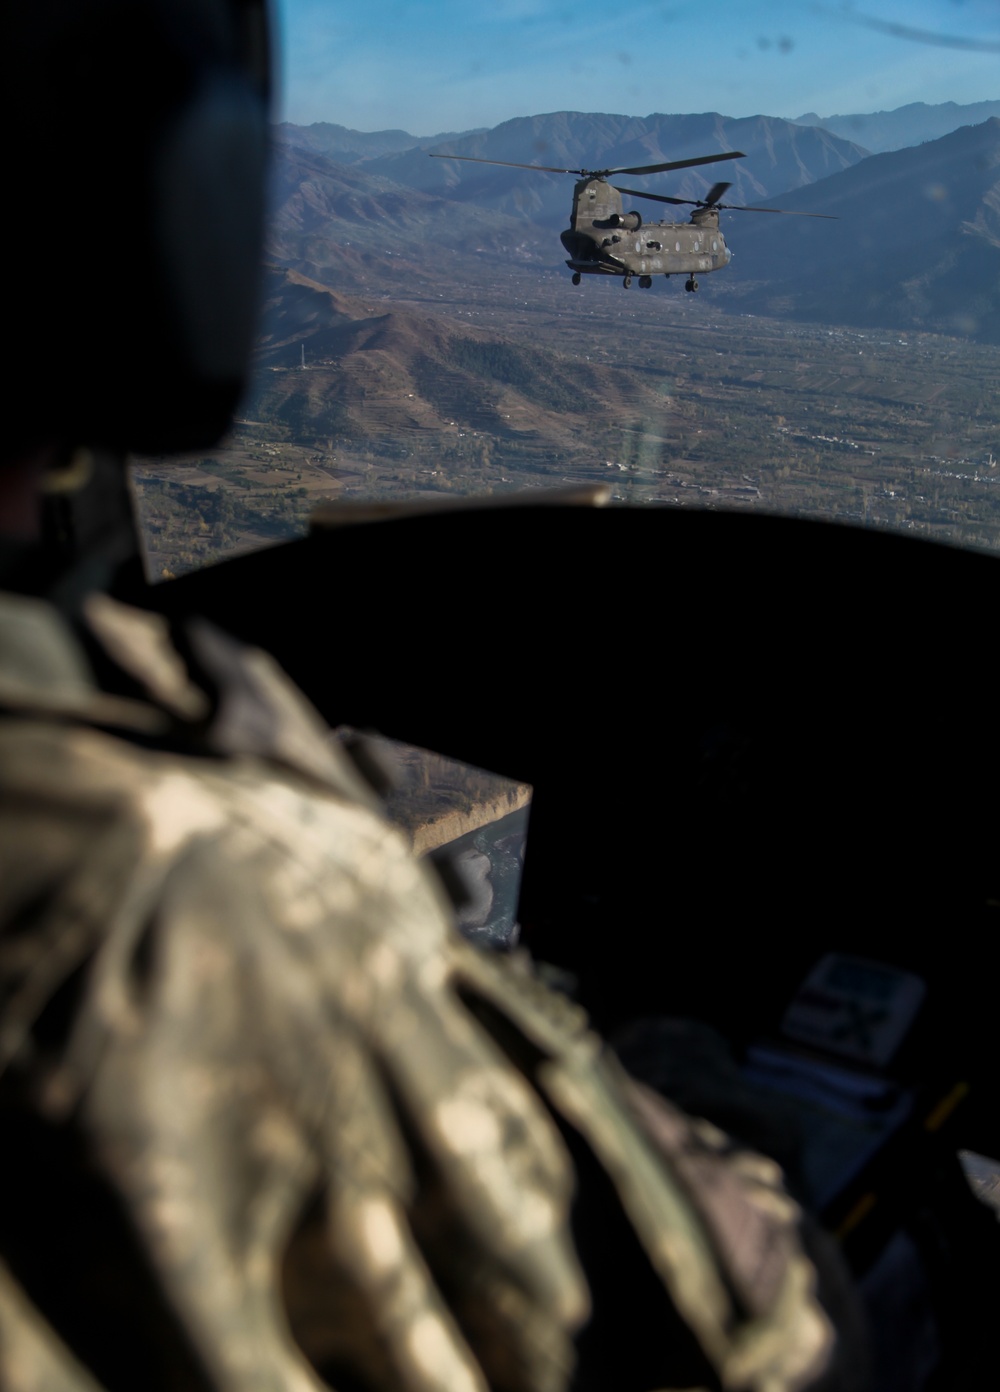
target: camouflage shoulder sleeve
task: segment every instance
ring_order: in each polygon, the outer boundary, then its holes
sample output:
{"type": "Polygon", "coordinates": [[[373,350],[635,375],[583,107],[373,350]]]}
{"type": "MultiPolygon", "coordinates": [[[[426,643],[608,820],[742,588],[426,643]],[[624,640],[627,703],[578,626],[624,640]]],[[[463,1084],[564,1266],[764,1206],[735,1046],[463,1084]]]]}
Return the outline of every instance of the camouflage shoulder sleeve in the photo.
{"type": "MultiPolygon", "coordinates": [[[[703,1351],[707,1384],[734,1392],[799,1392],[824,1364],[832,1339],[795,1234],[795,1210],[766,1160],[724,1155],[715,1135],[627,1080],[572,1005],[544,988],[524,961],[487,958],[453,934],[438,886],[323,750],[322,733],[267,660],[208,635],[202,660],[227,674],[210,752],[197,758],[133,743],[93,727],[104,721],[156,738],[144,706],[102,703],[75,666],[42,684],[60,700],[31,710],[35,653],[2,701],[15,713],[0,720],[0,1107],[8,1120],[26,1114],[51,1135],[78,1135],[97,1183],[117,1195],[172,1330],[160,1385],[171,1392],[316,1392],[341,1380],[377,1392],[562,1392],[573,1381],[574,1335],[587,1313],[587,1289],[569,1237],[573,1182],[564,1129],[571,1128],[603,1169],[661,1284],[703,1351]]],[[[0,1239],[0,1388],[84,1392],[106,1384],[98,1335],[86,1369],[59,1345],[60,1320],[27,1299],[28,1277],[65,1245],[45,1196],[21,1194],[23,1244],[0,1239]]],[[[82,1307],[95,1310],[140,1386],[146,1358],[126,1256],[110,1248],[78,1290],[82,1307]]],[[[153,629],[106,605],[98,614],[106,640],[137,656],[170,719],[196,718],[195,703],[153,629]]]]}
{"type": "Polygon", "coordinates": [[[100,1392],[99,1386],[72,1356],[25,1295],[4,1264],[0,1261],[0,1386],[7,1392],[100,1392]]]}
{"type": "Polygon", "coordinates": [[[835,1334],[815,1294],[815,1271],[796,1234],[800,1211],[785,1191],[780,1167],[763,1155],[732,1151],[725,1136],[709,1123],[687,1117],[651,1090],[631,1079],[588,1027],[583,1011],[539,982],[527,959],[490,959],[463,944],[459,952],[458,977],[466,994],[478,996],[539,1051],[534,1080],[552,1108],[584,1137],[614,1184],[622,1206],[679,1313],[691,1329],[724,1388],[748,1392],[790,1392],[810,1386],[827,1369],[835,1334]]]}
{"type": "MultiPolygon", "coordinates": [[[[252,758],[203,761],[136,747],[91,728],[20,719],[0,722],[0,1100],[7,1119],[26,1111],[49,1130],[78,1133],[101,1184],[117,1195],[183,1345],[213,1392],[310,1392],[325,1385],[292,1337],[281,1289],[282,1258],[314,1195],[323,1210],[320,1264],[313,1285],[324,1305],[319,1338],[308,1351],[335,1387],[337,1369],[359,1385],[389,1392],[482,1392],[501,1364],[511,1372],[506,1385],[532,1392],[564,1386],[573,1330],[586,1310],[586,1292],[568,1240],[569,1167],[557,1135],[527,1088],[469,1016],[450,983],[452,939],[443,895],[397,833],[369,809],[252,758]],[[444,1242],[463,1251],[463,1272],[504,1299],[485,1331],[454,1314],[456,1301],[436,1281],[444,1242]],[[428,1202],[427,1172],[440,1176],[440,1199],[428,1202]],[[429,1210],[448,1210],[445,1226],[429,1210]]],[[[29,1242],[2,1252],[16,1280],[60,1249],[44,1193],[18,1197],[29,1242]]],[[[0,1345],[0,1387],[39,1346],[34,1323],[0,1345]]],[[[108,1300],[122,1303],[113,1338],[124,1347],[133,1338],[125,1253],[108,1300]]],[[[7,1323],[28,1307],[23,1296],[3,1306],[7,1323]]]]}

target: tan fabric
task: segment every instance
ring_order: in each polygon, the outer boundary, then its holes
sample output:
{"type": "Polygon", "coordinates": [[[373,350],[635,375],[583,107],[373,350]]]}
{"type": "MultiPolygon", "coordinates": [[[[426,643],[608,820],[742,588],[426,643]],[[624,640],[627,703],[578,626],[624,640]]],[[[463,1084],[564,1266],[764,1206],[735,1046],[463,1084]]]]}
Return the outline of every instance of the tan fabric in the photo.
{"type": "MultiPolygon", "coordinates": [[[[155,1280],[212,1389],[222,1392],[301,1392],[324,1387],[315,1367],[346,1366],[370,1388],[406,1392],[559,1392],[571,1378],[574,1332],[588,1312],[587,1289],[569,1238],[572,1171],[554,1116],[577,1129],[605,1169],[668,1294],[695,1334],[720,1387],[768,1392],[802,1389],[824,1365],[832,1338],[794,1234],[794,1210],[774,1174],[723,1168],[688,1121],[651,1094],[632,1089],[572,1005],[540,985],[525,962],[486,958],[455,935],[437,885],[373,808],[369,794],[307,705],[268,659],[202,627],[191,641],[216,690],[199,693],[156,622],[102,599],[90,611],[95,630],[136,680],[150,663],[149,702],[107,697],[92,687],[82,655],[52,612],[3,596],[0,610],[0,910],[0,1089],[7,1106],[80,1128],[97,1168],[123,1202],[155,1280]],[[54,1050],[40,1026],[57,991],[76,981],[71,1024],[54,1050]],[[26,659],[35,619],[48,655],[26,659]],[[726,1241],[733,1224],[751,1227],[750,1243],[726,1241]]],[[[0,1388],[93,1389],[9,1273],[0,1267],[0,1388]]]]}

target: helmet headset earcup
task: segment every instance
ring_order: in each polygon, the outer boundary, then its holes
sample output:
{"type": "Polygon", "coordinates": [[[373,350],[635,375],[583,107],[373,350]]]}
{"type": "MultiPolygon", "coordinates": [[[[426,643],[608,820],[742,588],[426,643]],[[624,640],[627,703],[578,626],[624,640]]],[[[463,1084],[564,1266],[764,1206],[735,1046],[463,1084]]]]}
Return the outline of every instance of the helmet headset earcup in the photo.
{"type": "Polygon", "coordinates": [[[1,231],[10,282],[8,325],[13,356],[13,432],[27,441],[45,439],[151,452],[198,447],[216,440],[228,424],[243,384],[253,340],[263,223],[267,143],[267,21],[265,0],[33,0],[32,6],[5,5],[2,21],[4,84],[17,210],[1,231]]]}

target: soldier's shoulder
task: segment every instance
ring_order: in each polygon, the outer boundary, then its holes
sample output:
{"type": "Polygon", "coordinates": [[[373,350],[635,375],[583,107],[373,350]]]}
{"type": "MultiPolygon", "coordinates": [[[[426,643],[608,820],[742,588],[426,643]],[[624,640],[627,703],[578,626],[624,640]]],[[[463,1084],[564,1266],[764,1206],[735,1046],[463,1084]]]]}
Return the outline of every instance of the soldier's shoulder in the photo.
{"type": "Polygon", "coordinates": [[[268,656],[204,625],[193,624],[186,657],[182,657],[163,618],[98,596],[87,602],[84,615],[102,652],[127,672],[129,694],[101,689],[83,643],[60,615],[43,601],[0,595],[0,817],[5,886],[0,897],[0,917],[45,884],[49,900],[77,877],[98,875],[123,899],[140,878],[164,874],[183,857],[190,881],[237,875],[267,889],[277,920],[315,900],[315,913],[346,912],[350,900],[379,885],[384,911],[410,894],[427,915],[434,895],[403,838],[383,820],[369,785],[305,699],[268,656]]]}
{"type": "MultiPolygon", "coordinates": [[[[159,613],[123,604],[97,592],[83,601],[78,632],[54,607],[42,599],[0,593],[0,706],[9,745],[23,738],[26,723],[35,726],[37,740],[45,726],[50,746],[87,746],[82,732],[95,729],[115,736],[133,748],[217,761],[256,761],[259,767],[293,773],[310,785],[362,805],[377,806],[371,788],[308,701],[265,652],[238,642],[202,620],[187,623],[180,647],[168,621],[159,613]]],[[[126,748],[120,748],[118,762],[127,762],[126,748]]],[[[105,745],[104,756],[114,762],[105,745]]]]}

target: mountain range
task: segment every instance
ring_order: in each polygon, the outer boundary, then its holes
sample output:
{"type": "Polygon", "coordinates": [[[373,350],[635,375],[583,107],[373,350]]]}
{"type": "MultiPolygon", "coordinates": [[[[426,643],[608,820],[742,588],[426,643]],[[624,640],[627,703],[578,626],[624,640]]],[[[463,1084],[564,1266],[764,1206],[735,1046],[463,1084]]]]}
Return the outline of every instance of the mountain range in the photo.
{"type": "MultiPolygon", "coordinates": [[[[272,182],[269,256],[338,290],[370,289],[379,283],[429,289],[445,275],[472,283],[501,260],[552,267],[563,264],[557,233],[567,224],[574,181],[565,174],[429,158],[425,142],[387,153],[356,156],[361,134],[330,126],[281,127],[272,182]]],[[[492,130],[442,140],[433,153],[465,154],[473,158],[554,164],[562,168],[645,164],[737,149],[749,156],[728,168],[734,202],[759,201],[805,185],[865,158],[863,150],[839,138],[771,117],[735,120],[718,115],[638,118],[580,113],[560,113],[505,122],[492,130]]],[[[680,197],[703,198],[720,173],[717,165],[707,175],[697,168],[672,175],[669,189],[680,197]]],[[[652,192],[665,187],[662,180],[650,185],[652,192]]],[[[643,210],[654,217],[655,204],[643,210]]]]}
{"type": "Polygon", "coordinates": [[[439,283],[443,272],[473,281],[482,273],[479,262],[506,258],[542,264],[553,260],[553,236],[546,230],[480,206],[416,190],[354,165],[342,165],[312,151],[288,144],[279,146],[272,177],[268,254],[272,259],[335,288],[349,291],[384,285],[432,288],[439,283]]]}
{"type": "Polygon", "coordinates": [[[796,118],[798,124],[822,128],[845,139],[858,143],[871,153],[882,153],[938,139],[963,126],[980,124],[993,117],[1000,117],[1000,100],[963,104],[949,102],[931,105],[922,102],[909,104],[891,111],[822,117],[812,112],[796,118]]]}
{"type": "Polygon", "coordinates": [[[388,130],[373,132],[361,132],[329,122],[318,122],[305,127],[287,123],[277,123],[273,129],[277,139],[326,156],[340,163],[349,164],[413,148],[432,148],[439,144],[473,132],[456,133],[452,132],[419,138],[401,130],[388,130]]]}
{"type": "MultiPolygon", "coordinates": [[[[720,168],[680,170],[671,178],[669,191],[679,197],[702,198],[718,177],[732,179],[734,202],[757,201],[812,182],[864,159],[866,150],[826,131],[810,129],[782,119],[763,116],[735,119],[712,113],[689,116],[654,115],[644,118],[607,114],[564,112],[510,120],[490,130],[445,139],[433,148],[414,147],[365,159],[354,171],[430,195],[503,213],[524,222],[558,230],[566,225],[573,187],[566,174],[482,165],[427,156],[454,154],[468,159],[540,165],[572,170],[644,165],[737,150],[748,156],[720,173],[720,168]]],[[[303,148],[299,136],[285,133],[284,148],[303,148]]]]}
{"type": "MultiPolygon", "coordinates": [[[[558,169],[615,168],[732,150],[744,151],[744,160],[649,178],[650,191],[697,199],[718,178],[732,180],[724,202],[832,215],[835,221],[723,213],[723,229],[735,254],[732,266],[703,285],[721,303],[775,316],[822,322],[945,330],[984,341],[1000,343],[1000,117],[962,128],[914,147],[873,155],[831,131],[770,117],[734,119],[718,114],[646,117],[566,112],[507,121],[494,129],[441,138],[429,159],[426,142],[390,149],[405,133],[388,132],[348,164],[320,151],[353,144],[344,128],[305,128],[283,127],[274,177],[270,253],[276,262],[341,291],[406,285],[430,289],[443,278],[473,285],[508,261],[552,269],[563,265],[556,233],[567,223],[572,193],[571,176],[447,159],[448,155],[554,166],[558,169]]],[[[648,222],[660,215],[655,205],[628,198],[648,222]]]]}
{"type": "Polygon", "coordinates": [[[782,197],[788,210],[835,214],[837,223],[810,218],[784,219],[779,237],[770,219],[746,218],[730,231],[737,250],[734,266],[739,282],[749,283],[740,304],[757,312],[814,321],[950,332],[982,341],[1000,343],[1000,117],[916,147],[872,156],[848,170],[782,197]]]}
{"type": "MultiPolygon", "coordinates": [[[[820,127],[873,153],[902,148],[939,138],[962,126],[978,124],[994,116],[1000,116],[1000,100],[963,104],[948,102],[931,105],[921,102],[908,104],[895,110],[822,117],[812,111],[794,119],[797,125],[820,127]]],[[[318,122],[306,127],[285,123],[274,126],[277,138],[323,155],[340,163],[349,164],[417,148],[434,149],[445,142],[487,133],[487,128],[420,137],[401,130],[388,130],[366,133],[328,122],[318,122]]],[[[673,118],[654,115],[643,118],[626,118],[651,123],[673,118]]]]}

